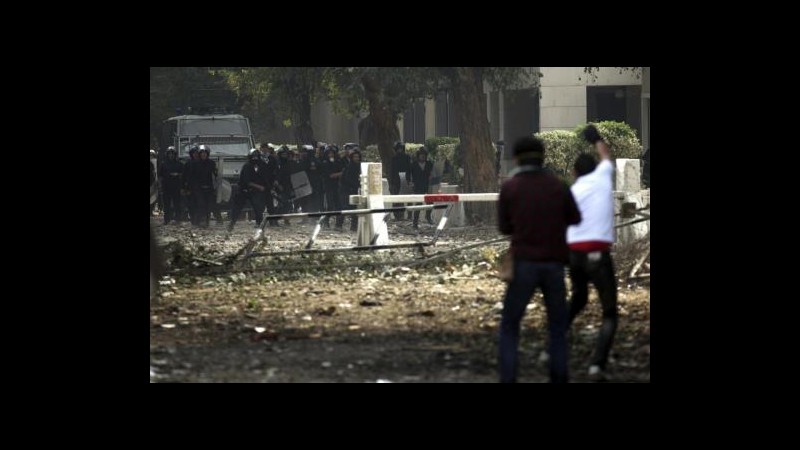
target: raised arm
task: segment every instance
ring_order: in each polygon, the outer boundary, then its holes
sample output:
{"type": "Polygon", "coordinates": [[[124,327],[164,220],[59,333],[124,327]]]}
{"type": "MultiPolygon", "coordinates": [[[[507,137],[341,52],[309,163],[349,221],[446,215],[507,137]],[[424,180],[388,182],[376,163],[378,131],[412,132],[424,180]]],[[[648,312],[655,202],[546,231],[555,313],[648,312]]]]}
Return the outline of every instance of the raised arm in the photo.
{"type": "Polygon", "coordinates": [[[593,124],[589,124],[583,131],[583,137],[588,141],[593,144],[599,155],[602,160],[611,160],[611,155],[610,148],[600,135],[597,129],[593,124]]]}

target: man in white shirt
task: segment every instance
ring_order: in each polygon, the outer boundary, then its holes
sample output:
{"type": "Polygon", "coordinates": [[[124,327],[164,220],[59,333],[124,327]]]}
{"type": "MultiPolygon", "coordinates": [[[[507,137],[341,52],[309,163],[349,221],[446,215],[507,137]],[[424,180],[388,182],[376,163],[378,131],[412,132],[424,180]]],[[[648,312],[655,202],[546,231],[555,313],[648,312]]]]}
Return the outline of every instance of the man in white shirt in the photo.
{"type": "Polygon", "coordinates": [[[567,231],[567,243],[570,249],[570,275],[572,292],[569,308],[569,325],[588,303],[588,284],[590,280],[597,290],[602,307],[603,319],[595,350],[592,356],[589,369],[590,378],[597,381],[604,380],[607,361],[617,327],[617,289],[613,263],[610,253],[615,238],[614,221],[613,180],[614,168],[611,161],[610,149],[600,136],[594,125],[590,124],[584,132],[584,138],[593,143],[601,159],[598,165],[591,154],[580,154],[574,164],[576,180],[571,189],[580,211],[583,220],[577,225],[570,226],[567,231]]]}

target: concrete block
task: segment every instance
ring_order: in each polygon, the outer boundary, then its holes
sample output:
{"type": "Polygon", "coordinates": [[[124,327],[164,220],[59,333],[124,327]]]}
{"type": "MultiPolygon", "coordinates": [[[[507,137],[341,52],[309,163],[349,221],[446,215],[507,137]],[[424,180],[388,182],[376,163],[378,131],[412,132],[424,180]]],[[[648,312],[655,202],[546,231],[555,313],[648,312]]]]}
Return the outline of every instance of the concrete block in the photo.
{"type": "Polygon", "coordinates": [[[616,184],[615,188],[617,191],[637,193],[641,190],[641,161],[638,159],[616,159],[616,184]]]}
{"type": "MultiPolygon", "coordinates": [[[[464,202],[459,202],[457,203],[453,203],[452,209],[448,215],[448,221],[445,228],[453,226],[460,227],[466,224],[464,209],[464,202]]],[[[460,186],[456,185],[451,185],[446,183],[442,183],[438,193],[447,194],[455,194],[460,192],[460,186]]],[[[437,224],[446,210],[445,208],[440,210],[434,210],[432,216],[435,224],[437,224]]]]}
{"type": "MultiPolygon", "coordinates": [[[[650,221],[648,220],[616,229],[616,244],[624,246],[642,238],[650,231],[650,221]]],[[[645,190],[638,192],[630,192],[614,191],[615,215],[621,212],[624,204],[633,203],[635,209],[640,209],[649,205],[649,190],[645,190]]],[[[632,218],[624,218],[620,216],[615,216],[615,225],[628,222],[642,217],[637,215],[632,218]]]]}

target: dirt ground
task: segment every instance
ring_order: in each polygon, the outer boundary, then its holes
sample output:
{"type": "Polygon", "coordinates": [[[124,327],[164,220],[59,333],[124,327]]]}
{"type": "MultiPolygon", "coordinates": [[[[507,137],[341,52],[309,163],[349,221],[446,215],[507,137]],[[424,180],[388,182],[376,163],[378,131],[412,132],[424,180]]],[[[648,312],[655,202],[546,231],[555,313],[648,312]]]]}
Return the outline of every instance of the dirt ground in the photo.
{"type": "MultiPolygon", "coordinates": [[[[228,239],[222,224],[199,230],[188,225],[163,225],[154,217],[153,224],[164,249],[170,272],[160,282],[160,292],[150,305],[150,382],[497,382],[497,333],[505,284],[497,278],[498,256],[508,245],[507,241],[477,246],[459,252],[454,249],[500,237],[494,227],[446,228],[435,246],[425,248],[424,254],[411,249],[285,255],[285,251],[301,249],[310,237],[314,225],[301,223],[266,229],[268,238],[256,251],[265,252],[283,251],[284,255],[253,258],[234,270],[208,265],[207,261],[224,261],[253,236],[253,223],[240,222],[228,239]],[[446,257],[427,259],[450,252],[446,257]]],[[[607,373],[611,382],[650,382],[649,284],[632,284],[619,277],[620,321],[607,373]]],[[[545,344],[546,327],[542,297],[537,292],[523,320],[519,382],[547,382],[547,365],[539,359],[545,344]]],[[[600,324],[600,310],[594,290],[588,306],[569,332],[571,381],[587,383],[586,370],[600,324]]],[[[391,222],[389,226],[391,242],[429,241],[435,231],[433,226],[423,225],[417,234],[407,222],[391,222]]],[[[313,248],[341,248],[355,245],[356,232],[322,230],[313,248]]],[[[626,261],[617,261],[618,272],[623,272],[626,261]]]]}

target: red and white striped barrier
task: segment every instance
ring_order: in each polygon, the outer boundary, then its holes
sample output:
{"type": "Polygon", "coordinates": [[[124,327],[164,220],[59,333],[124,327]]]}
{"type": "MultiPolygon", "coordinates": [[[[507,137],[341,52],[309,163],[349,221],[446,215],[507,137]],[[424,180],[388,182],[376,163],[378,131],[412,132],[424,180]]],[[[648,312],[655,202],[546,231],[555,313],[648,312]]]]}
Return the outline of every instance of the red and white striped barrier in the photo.
{"type": "MultiPolygon", "coordinates": [[[[383,209],[386,202],[392,204],[413,203],[433,204],[440,203],[456,203],[480,201],[497,201],[500,193],[438,194],[422,194],[388,195],[383,194],[382,164],[378,163],[362,163],[361,190],[361,195],[349,195],[349,203],[359,208],[374,209],[383,209]]],[[[372,214],[359,220],[358,245],[383,245],[389,243],[388,229],[385,225],[385,216],[381,217],[377,214],[372,214]]],[[[437,237],[447,220],[445,214],[436,231],[437,237]]],[[[462,215],[464,210],[460,210],[462,215]]]]}
{"type": "Polygon", "coordinates": [[[465,194],[417,194],[395,195],[382,195],[384,202],[393,203],[429,203],[464,202],[487,201],[497,201],[499,197],[499,193],[469,193],[465,194]]]}

